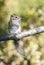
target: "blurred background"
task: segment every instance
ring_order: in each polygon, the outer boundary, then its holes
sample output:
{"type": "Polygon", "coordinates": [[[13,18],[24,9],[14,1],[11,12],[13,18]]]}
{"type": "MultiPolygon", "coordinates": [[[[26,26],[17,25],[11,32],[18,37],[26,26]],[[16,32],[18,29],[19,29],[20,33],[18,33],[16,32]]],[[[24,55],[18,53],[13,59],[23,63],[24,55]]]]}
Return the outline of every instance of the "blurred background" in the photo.
{"type": "MultiPolygon", "coordinates": [[[[26,31],[33,28],[38,27],[42,25],[44,25],[44,0],[0,0],[0,35],[6,35],[8,32],[8,24],[11,14],[19,14],[17,15],[21,16],[22,20],[21,19],[22,22],[21,23],[22,31],[26,31]]],[[[39,33],[41,34],[35,34],[37,35],[27,37],[22,40],[22,43],[20,40],[21,44],[21,45],[27,55],[30,59],[31,65],[44,65],[44,33],[39,33]]],[[[1,61],[0,60],[0,65],[27,65],[27,61],[23,61],[23,59],[21,55],[19,54],[15,48],[14,43],[13,45],[13,41],[9,40],[11,41],[4,41],[0,42],[0,59],[4,59],[5,62],[7,62],[7,64],[1,61]]]]}

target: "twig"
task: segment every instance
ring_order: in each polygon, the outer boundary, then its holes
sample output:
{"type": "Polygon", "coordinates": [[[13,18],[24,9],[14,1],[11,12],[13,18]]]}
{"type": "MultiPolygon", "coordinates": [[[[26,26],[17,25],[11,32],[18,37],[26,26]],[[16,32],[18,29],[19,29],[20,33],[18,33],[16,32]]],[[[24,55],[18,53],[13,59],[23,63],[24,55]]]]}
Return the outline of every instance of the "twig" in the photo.
{"type": "Polygon", "coordinates": [[[44,26],[41,26],[36,28],[26,31],[27,32],[22,32],[22,33],[17,35],[16,38],[20,39],[26,37],[31,36],[36,34],[43,33],[44,31],[44,26]]]}
{"type": "Polygon", "coordinates": [[[44,26],[42,26],[35,28],[24,32],[20,32],[22,33],[15,35],[17,36],[13,35],[7,35],[9,34],[2,36],[0,36],[0,41],[13,40],[18,40],[28,36],[31,36],[37,34],[44,32],[44,26]]]}

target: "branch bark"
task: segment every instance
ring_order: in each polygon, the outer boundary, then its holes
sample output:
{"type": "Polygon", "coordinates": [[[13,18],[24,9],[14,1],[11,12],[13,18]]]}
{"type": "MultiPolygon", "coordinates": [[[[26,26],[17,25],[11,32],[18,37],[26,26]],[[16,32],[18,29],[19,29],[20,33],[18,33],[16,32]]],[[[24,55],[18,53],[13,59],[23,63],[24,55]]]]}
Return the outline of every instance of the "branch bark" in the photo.
{"type": "Polygon", "coordinates": [[[37,34],[44,32],[44,26],[41,26],[36,28],[23,32],[19,33],[21,34],[14,35],[10,35],[0,36],[0,41],[13,40],[19,40],[25,37],[30,36],[37,34]]]}
{"type": "Polygon", "coordinates": [[[26,31],[27,32],[22,32],[22,33],[17,35],[16,37],[19,39],[29,36],[35,35],[36,34],[43,33],[44,31],[44,26],[41,26],[36,28],[26,31]]]}

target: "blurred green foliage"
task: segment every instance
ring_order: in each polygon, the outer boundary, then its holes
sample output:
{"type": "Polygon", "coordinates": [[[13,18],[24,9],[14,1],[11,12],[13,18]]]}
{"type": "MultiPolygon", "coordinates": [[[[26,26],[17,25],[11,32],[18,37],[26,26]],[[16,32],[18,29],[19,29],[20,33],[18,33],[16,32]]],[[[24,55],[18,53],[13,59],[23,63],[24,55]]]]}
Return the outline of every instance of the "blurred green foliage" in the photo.
{"type": "MultiPolygon", "coordinates": [[[[4,35],[8,33],[8,24],[11,14],[17,14],[21,16],[22,20],[21,24],[22,30],[23,31],[34,28],[39,26],[44,25],[44,0],[0,0],[0,35],[4,35]]],[[[27,54],[30,58],[31,59],[30,62],[31,60],[31,65],[44,65],[44,33],[42,33],[38,35],[37,33],[37,35],[28,37],[23,39],[23,44],[24,42],[23,47],[27,54]]],[[[14,65],[16,61],[16,64],[20,65],[21,61],[22,61],[22,57],[20,56],[17,57],[16,55],[17,53],[15,49],[14,51],[14,48],[13,41],[6,41],[8,42],[4,41],[6,42],[0,42],[0,58],[4,58],[5,61],[9,63],[9,61],[13,63],[10,64],[13,65],[14,65]],[[12,58],[15,57],[17,59],[14,59],[12,58]],[[11,60],[11,59],[13,59],[12,62],[11,60]],[[6,44],[3,44],[4,43],[6,44]]],[[[28,65],[27,64],[24,60],[24,65],[28,65]]]]}

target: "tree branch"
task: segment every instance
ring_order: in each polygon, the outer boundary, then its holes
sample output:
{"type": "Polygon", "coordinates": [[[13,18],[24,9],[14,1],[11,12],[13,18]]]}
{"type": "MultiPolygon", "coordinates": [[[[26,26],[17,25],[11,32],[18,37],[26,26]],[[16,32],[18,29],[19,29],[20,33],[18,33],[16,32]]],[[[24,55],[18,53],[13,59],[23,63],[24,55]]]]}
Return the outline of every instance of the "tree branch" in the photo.
{"type": "Polygon", "coordinates": [[[19,34],[15,36],[19,39],[30,36],[37,34],[42,33],[44,32],[44,26],[42,26],[32,29],[28,30],[28,31],[20,33],[21,34],[19,34]]]}
{"type": "Polygon", "coordinates": [[[37,34],[44,32],[44,26],[41,26],[27,31],[25,32],[21,32],[20,34],[14,35],[8,35],[0,36],[0,41],[13,40],[19,40],[25,37],[30,36],[37,34]]]}

